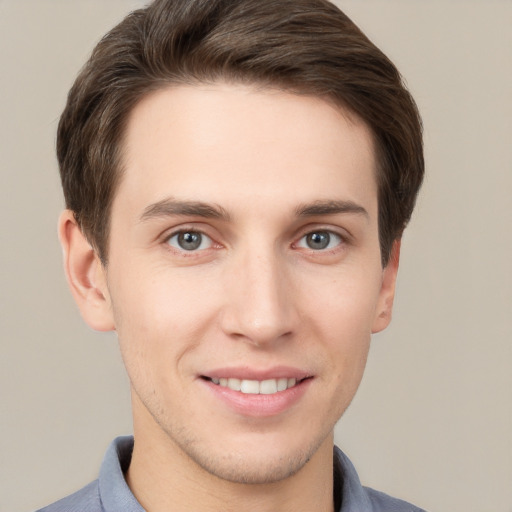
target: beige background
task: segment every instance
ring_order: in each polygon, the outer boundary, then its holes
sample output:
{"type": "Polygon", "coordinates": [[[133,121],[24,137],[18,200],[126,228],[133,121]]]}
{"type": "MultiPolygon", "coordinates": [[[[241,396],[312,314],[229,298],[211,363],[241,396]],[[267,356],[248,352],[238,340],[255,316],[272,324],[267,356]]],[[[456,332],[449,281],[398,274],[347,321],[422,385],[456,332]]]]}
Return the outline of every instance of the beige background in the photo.
{"type": "MultiPolygon", "coordinates": [[[[397,64],[405,76],[424,116],[428,175],[413,222],[405,235],[394,322],[387,332],[375,337],[366,375],[357,398],[337,428],[337,441],[356,464],[364,483],[440,512],[512,512],[512,240],[512,138],[512,1],[471,1],[351,0],[338,3],[397,64]]],[[[92,333],[82,323],[62,276],[55,223],[62,204],[53,147],[57,120],[71,82],[95,42],[120,17],[142,2],[122,0],[0,0],[0,346],[0,511],[26,512],[63,496],[95,478],[104,450],[113,437],[131,431],[128,390],[114,336],[92,333]]]]}

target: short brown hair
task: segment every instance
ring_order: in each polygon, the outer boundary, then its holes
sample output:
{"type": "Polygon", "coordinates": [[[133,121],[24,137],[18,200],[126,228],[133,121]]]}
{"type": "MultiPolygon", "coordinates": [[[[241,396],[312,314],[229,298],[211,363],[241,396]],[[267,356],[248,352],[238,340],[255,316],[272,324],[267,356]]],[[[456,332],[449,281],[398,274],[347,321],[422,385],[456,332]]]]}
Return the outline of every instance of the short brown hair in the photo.
{"type": "Polygon", "coordinates": [[[358,28],[343,12],[326,0],[156,0],[147,7],[131,13],[99,42],[71,89],[58,127],[57,151],[66,205],[74,214],[83,232],[98,253],[103,263],[107,264],[110,209],[120,176],[121,145],[128,115],[138,101],[150,92],[174,84],[193,84],[222,80],[239,83],[255,83],[296,93],[325,97],[350,110],[364,120],[372,130],[376,142],[378,167],[379,238],[383,265],[387,265],[393,241],[400,238],[411,215],[424,172],[421,120],[416,106],[395,66],[358,28]]]}

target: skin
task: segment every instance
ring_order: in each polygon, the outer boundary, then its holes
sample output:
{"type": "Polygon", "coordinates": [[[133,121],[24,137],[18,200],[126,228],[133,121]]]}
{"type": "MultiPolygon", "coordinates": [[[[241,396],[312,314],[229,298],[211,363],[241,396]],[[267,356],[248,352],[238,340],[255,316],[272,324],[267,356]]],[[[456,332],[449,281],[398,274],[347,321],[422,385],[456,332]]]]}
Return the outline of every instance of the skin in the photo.
{"type": "Polygon", "coordinates": [[[333,428],[353,398],[362,377],[372,334],[385,328],[390,321],[398,264],[399,242],[395,243],[389,265],[382,269],[379,244],[375,153],[371,132],[359,118],[319,98],[217,82],[213,85],[183,86],[156,91],[141,101],[131,113],[124,141],[124,174],[113,202],[108,267],[103,267],[68,210],[62,214],[59,228],[69,283],[86,322],[96,330],[116,330],[132,389],[135,447],[126,481],[146,510],[247,510],[332,510],[332,462],[333,428]],[[308,375],[299,398],[274,414],[257,405],[249,415],[232,408],[204,378],[221,367],[263,372],[284,366],[308,375]],[[202,243],[196,251],[180,248],[178,232],[201,233],[202,243]],[[331,239],[326,249],[311,246],[311,232],[331,239]]]}

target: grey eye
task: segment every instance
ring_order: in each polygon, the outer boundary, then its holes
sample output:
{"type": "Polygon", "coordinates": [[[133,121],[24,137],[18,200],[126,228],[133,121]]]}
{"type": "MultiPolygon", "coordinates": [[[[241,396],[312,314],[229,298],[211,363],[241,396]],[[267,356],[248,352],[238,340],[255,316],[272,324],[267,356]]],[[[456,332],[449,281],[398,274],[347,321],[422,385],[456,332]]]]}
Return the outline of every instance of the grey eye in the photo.
{"type": "Polygon", "coordinates": [[[306,234],[299,242],[297,246],[304,248],[315,250],[319,251],[320,250],[330,249],[338,245],[342,242],[340,235],[329,231],[317,231],[306,234]]]}
{"type": "Polygon", "coordinates": [[[168,244],[177,249],[185,251],[195,251],[209,248],[212,244],[212,240],[206,235],[202,233],[193,231],[184,231],[175,234],[168,239],[168,244]]]}

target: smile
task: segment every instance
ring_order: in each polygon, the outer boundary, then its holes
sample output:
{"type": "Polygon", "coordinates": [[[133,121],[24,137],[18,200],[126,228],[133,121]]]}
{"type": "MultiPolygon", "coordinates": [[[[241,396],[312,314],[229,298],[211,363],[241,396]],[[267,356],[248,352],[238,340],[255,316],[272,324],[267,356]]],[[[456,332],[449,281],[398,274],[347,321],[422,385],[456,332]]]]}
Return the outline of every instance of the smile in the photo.
{"type": "Polygon", "coordinates": [[[310,388],[315,376],[306,371],[291,367],[281,366],[262,370],[246,367],[228,368],[212,370],[205,374],[200,375],[200,379],[214,397],[238,415],[255,418],[265,418],[278,415],[290,409],[300,401],[310,388]]]}
{"type": "Polygon", "coordinates": [[[255,394],[270,395],[284,391],[297,385],[299,381],[295,378],[287,378],[269,379],[260,381],[256,380],[250,380],[234,378],[211,378],[210,381],[219,386],[223,387],[246,394],[255,394]]]}

